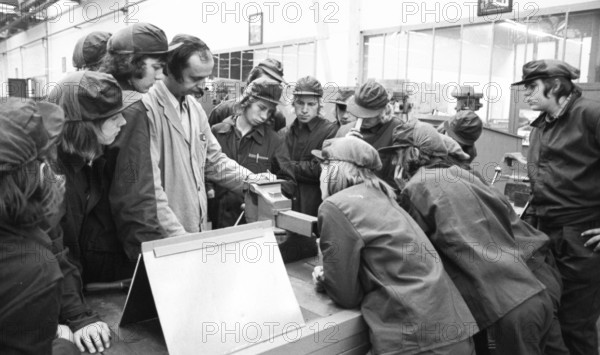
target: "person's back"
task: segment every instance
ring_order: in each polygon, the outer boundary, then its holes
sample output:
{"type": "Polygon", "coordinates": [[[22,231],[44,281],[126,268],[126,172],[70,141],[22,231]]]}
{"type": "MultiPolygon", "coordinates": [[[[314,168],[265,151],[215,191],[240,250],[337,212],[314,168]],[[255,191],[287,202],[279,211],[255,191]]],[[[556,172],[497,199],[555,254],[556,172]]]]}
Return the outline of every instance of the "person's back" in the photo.
{"type": "Polygon", "coordinates": [[[450,278],[445,272],[439,256],[427,238],[410,216],[381,192],[361,184],[342,190],[325,200],[319,210],[319,221],[322,245],[329,244],[332,248],[324,250],[324,270],[337,270],[326,273],[327,293],[342,307],[353,308],[359,305],[371,332],[372,345],[376,353],[396,352],[401,348],[404,354],[433,349],[466,339],[476,332],[477,328],[469,310],[450,278]],[[456,327],[453,334],[441,341],[436,330],[441,330],[451,324],[456,327]],[[345,292],[351,284],[357,292],[345,292]]]}
{"type": "Polygon", "coordinates": [[[318,222],[321,249],[323,253],[323,274],[316,277],[329,296],[342,307],[353,308],[360,306],[364,318],[369,327],[374,354],[470,354],[472,345],[469,338],[478,330],[475,322],[465,302],[445,271],[438,254],[416,222],[396,203],[391,187],[375,176],[374,171],[381,169],[381,162],[376,151],[362,140],[352,137],[328,140],[322,151],[313,153],[322,161],[321,190],[325,199],[319,209],[318,222]]]}
{"type": "Polygon", "coordinates": [[[408,210],[428,236],[436,248],[442,255],[446,269],[451,276],[476,318],[480,327],[485,328],[499,319],[507,312],[541,291],[543,287],[530,271],[519,255],[518,248],[511,231],[511,222],[506,214],[497,212],[505,208],[504,204],[493,195],[487,186],[471,173],[456,166],[446,167],[420,168],[407,184],[402,193],[410,203],[408,210]]]}

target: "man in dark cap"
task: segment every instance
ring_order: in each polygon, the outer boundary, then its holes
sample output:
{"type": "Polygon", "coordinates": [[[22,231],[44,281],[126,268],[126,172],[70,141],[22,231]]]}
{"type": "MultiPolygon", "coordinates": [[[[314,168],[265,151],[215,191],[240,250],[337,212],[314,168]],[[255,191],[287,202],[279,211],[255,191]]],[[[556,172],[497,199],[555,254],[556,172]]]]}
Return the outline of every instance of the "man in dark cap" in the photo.
{"type": "MultiPolygon", "coordinates": [[[[246,87],[242,96],[237,104],[239,113],[212,127],[212,131],[225,154],[254,173],[261,173],[269,171],[290,182],[282,184],[282,192],[289,198],[293,197],[294,189],[293,178],[280,168],[290,159],[285,154],[287,150],[283,149],[284,142],[282,137],[272,129],[266,127],[266,121],[280,101],[282,90],[280,83],[263,77],[255,80],[246,87]]],[[[215,190],[215,198],[209,200],[209,214],[213,229],[222,228],[245,223],[245,218],[240,218],[242,211],[241,205],[245,202],[242,196],[224,188],[217,186],[215,190]]]]}
{"type": "Polygon", "coordinates": [[[539,229],[549,235],[554,256],[563,281],[563,291],[559,313],[564,340],[572,355],[587,354],[598,354],[598,344],[596,322],[600,314],[600,245],[600,191],[597,184],[600,180],[600,103],[583,97],[580,89],[571,81],[579,78],[579,70],[565,62],[556,60],[536,60],[524,64],[522,80],[511,85],[525,85],[525,100],[533,110],[541,111],[539,117],[533,122],[528,155],[528,172],[532,186],[532,196],[528,213],[534,215],[539,229]]]}
{"type": "Polygon", "coordinates": [[[107,43],[112,33],[101,31],[94,31],[80,38],[76,44],[73,54],[73,66],[78,70],[86,70],[97,71],[102,60],[107,51],[107,43]]]}
{"type": "MultiPolygon", "coordinates": [[[[267,58],[252,69],[246,81],[246,86],[253,81],[259,78],[268,78],[283,84],[287,84],[283,77],[283,67],[281,62],[275,59],[267,58]]],[[[210,112],[209,119],[209,124],[213,126],[221,122],[225,119],[235,114],[235,105],[238,100],[234,98],[223,102],[217,106],[210,112]]],[[[276,110],[271,114],[267,123],[272,126],[275,131],[279,131],[286,126],[286,121],[285,117],[277,107],[276,110]]]]}
{"type": "Polygon", "coordinates": [[[323,101],[326,102],[335,104],[334,117],[334,122],[340,127],[348,123],[352,122],[357,118],[348,115],[347,110],[347,100],[354,94],[354,90],[349,90],[339,89],[333,99],[323,101]]]}
{"type": "MultiPolygon", "coordinates": [[[[323,89],[321,84],[315,77],[307,76],[297,80],[293,93],[293,102],[296,118],[285,133],[285,146],[291,161],[290,169],[293,173],[297,186],[292,205],[293,210],[313,216],[317,216],[319,206],[322,201],[319,182],[320,166],[311,153],[315,149],[321,149],[324,140],[334,137],[338,129],[337,125],[321,116],[323,89]]],[[[285,262],[289,262],[303,258],[317,255],[317,248],[315,240],[300,236],[291,234],[286,242],[287,246],[280,246],[285,262]]]]}
{"type": "MultiPolygon", "coordinates": [[[[361,138],[371,145],[376,149],[392,145],[392,133],[395,127],[403,123],[400,117],[396,117],[391,114],[392,108],[388,106],[389,102],[389,95],[385,88],[380,84],[371,80],[365,83],[355,91],[354,96],[348,99],[348,114],[362,120],[360,128],[356,130],[355,123],[350,123],[341,127],[337,133],[337,137],[352,135],[361,138]]],[[[391,163],[391,156],[382,156],[382,169],[376,172],[378,176],[391,186],[395,186],[394,179],[394,168],[391,163]]]]}

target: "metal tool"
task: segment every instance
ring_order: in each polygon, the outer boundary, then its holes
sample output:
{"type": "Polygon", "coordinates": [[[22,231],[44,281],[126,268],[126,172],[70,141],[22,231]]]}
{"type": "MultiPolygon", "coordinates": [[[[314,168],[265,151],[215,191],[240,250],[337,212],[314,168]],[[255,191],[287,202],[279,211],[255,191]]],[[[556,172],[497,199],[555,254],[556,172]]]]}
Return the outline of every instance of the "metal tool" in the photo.
{"type": "Polygon", "coordinates": [[[84,288],[86,292],[94,292],[109,291],[128,290],[131,284],[132,280],[131,278],[113,282],[104,282],[90,283],[85,285],[84,288]]]}
{"type": "Polygon", "coordinates": [[[495,173],[491,182],[490,185],[494,185],[495,181],[496,182],[502,171],[502,168],[499,166],[498,165],[495,169],[495,173]]]}

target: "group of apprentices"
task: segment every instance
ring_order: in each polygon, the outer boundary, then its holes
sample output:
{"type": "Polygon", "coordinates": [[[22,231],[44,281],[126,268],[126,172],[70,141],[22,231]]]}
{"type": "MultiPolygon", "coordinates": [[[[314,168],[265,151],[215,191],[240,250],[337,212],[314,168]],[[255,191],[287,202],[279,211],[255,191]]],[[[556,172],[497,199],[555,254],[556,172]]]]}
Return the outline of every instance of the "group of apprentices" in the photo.
{"type": "MultiPolygon", "coordinates": [[[[600,313],[594,269],[599,259],[594,249],[600,239],[600,195],[591,185],[600,178],[600,104],[584,99],[573,82],[579,70],[559,61],[533,61],[522,68],[528,103],[543,114],[535,121],[529,159],[533,193],[527,224],[514,213],[509,202],[469,169],[476,152],[473,145],[481,133],[481,120],[471,111],[462,111],[436,131],[432,126],[397,115],[385,87],[371,80],[352,92],[340,91],[335,99],[335,118],[323,118],[323,87],[311,76],[298,79],[293,90],[294,122],[287,127],[279,105],[285,82],[281,63],[270,58],[253,67],[240,98],[223,102],[207,116],[198,101],[215,62],[207,44],[192,35],[176,35],[169,44],[163,31],[152,24],[136,23],[113,34],[94,32],[78,41],[73,58],[78,71],[65,76],[43,102],[9,98],[0,108],[0,276],[0,354],[69,354],[81,351],[101,352],[110,345],[110,330],[86,304],[81,283],[106,282],[131,278],[143,242],[206,230],[208,218],[216,229],[241,223],[244,182],[282,179],[282,193],[292,200],[292,209],[317,217],[324,266],[315,270],[317,285],[343,307],[360,307],[371,334],[372,354],[486,354],[494,343],[497,354],[597,354],[596,321],[600,313]],[[215,198],[207,199],[206,184],[215,184],[215,198]]],[[[279,243],[285,263],[317,255],[317,239],[288,234],[279,243]]]]}

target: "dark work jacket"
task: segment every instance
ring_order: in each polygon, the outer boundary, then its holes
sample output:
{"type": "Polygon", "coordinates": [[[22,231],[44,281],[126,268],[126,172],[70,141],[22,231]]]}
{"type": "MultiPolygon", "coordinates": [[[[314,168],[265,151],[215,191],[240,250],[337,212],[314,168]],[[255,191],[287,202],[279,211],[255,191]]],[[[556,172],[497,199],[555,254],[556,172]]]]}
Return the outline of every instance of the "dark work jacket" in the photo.
{"type": "Polygon", "coordinates": [[[442,257],[445,268],[467,303],[480,328],[486,328],[528,299],[545,288],[531,272],[522,256],[512,230],[512,221],[506,210],[506,202],[475,176],[471,173],[456,166],[448,167],[421,167],[409,181],[402,192],[409,213],[421,227],[442,257]]]}
{"type": "MultiPolygon", "coordinates": [[[[66,177],[64,202],[66,212],[61,221],[61,225],[64,235],[64,245],[70,249],[69,258],[81,269],[83,264],[82,260],[89,238],[97,238],[83,232],[83,226],[88,216],[100,200],[103,192],[107,190],[108,182],[104,176],[105,158],[99,157],[90,164],[79,156],[62,152],[59,148],[58,157],[58,170],[66,177]]],[[[90,231],[96,233],[100,232],[99,227],[102,231],[108,228],[104,226],[96,226],[90,231]]]]}
{"type": "Polygon", "coordinates": [[[46,233],[38,228],[19,229],[0,224],[0,354],[14,355],[29,355],[52,354],[52,342],[56,335],[61,305],[62,282],[63,278],[58,261],[53,255],[52,242],[46,233]]]}
{"type": "MultiPolygon", "coordinates": [[[[360,132],[363,136],[363,140],[368,143],[376,149],[393,145],[393,139],[392,134],[395,127],[404,123],[399,117],[393,117],[391,120],[368,129],[361,128],[360,132]]],[[[396,188],[396,184],[394,180],[394,172],[395,166],[391,163],[393,156],[392,154],[379,154],[382,162],[382,169],[376,172],[376,175],[382,179],[392,187],[396,188]]],[[[356,122],[351,122],[341,127],[337,133],[336,137],[344,137],[355,126],[356,122]]]]}
{"type": "Polygon", "coordinates": [[[546,122],[547,113],[543,113],[532,123],[533,129],[530,135],[530,145],[528,153],[528,171],[532,188],[532,197],[531,206],[538,217],[544,224],[558,226],[581,223],[600,220],[600,102],[581,97],[580,91],[575,89],[571,100],[562,115],[550,123],[546,122]]]}
{"type": "Polygon", "coordinates": [[[346,308],[360,307],[364,318],[370,329],[370,337],[374,354],[414,354],[442,347],[464,340],[478,331],[475,321],[465,302],[443,267],[440,257],[427,237],[415,222],[397,203],[375,188],[359,184],[336,193],[325,200],[319,208],[318,223],[320,234],[320,243],[323,254],[324,283],[326,291],[335,302],[346,308]],[[448,325],[456,326],[456,336],[448,337],[440,336],[448,325]]]}
{"type": "Polygon", "coordinates": [[[59,152],[59,167],[66,177],[65,207],[66,211],[61,223],[65,238],[65,243],[70,249],[70,258],[78,266],[85,282],[108,282],[118,280],[132,276],[133,266],[124,267],[119,261],[127,259],[117,235],[109,200],[110,176],[106,168],[106,159],[102,156],[94,160],[91,166],[80,157],[59,152]],[[96,258],[88,260],[91,254],[97,254],[108,255],[101,266],[96,258]]]}
{"type": "Polygon", "coordinates": [[[292,171],[297,185],[295,196],[292,203],[293,210],[314,216],[316,217],[321,200],[321,194],[319,182],[320,172],[320,164],[312,154],[312,150],[318,150],[322,149],[323,140],[334,138],[339,126],[319,116],[314,118],[306,124],[301,124],[296,118],[287,131],[281,131],[285,136],[285,147],[289,151],[285,154],[290,155],[291,161],[290,171],[292,171]]]}
{"type": "MultiPolygon", "coordinates": [[[[84,249],[81,244],[82,226],[90,209],[85,207],[86,203],[92,206],[97,203],[100,194],[97,188],[99,184],[94,180],[89,186],[87,181],[81,183],[80,179],[87,180],[84,166],[91,170],[89,166],[85,165],[82,159],[71,155],[65,154],[59,150],[58,154],[57,171],[64,175],[65,180],[65,196],[58,215],[60,223],[50,228],[49,235],[52,241],[52,250],[59,263],[64,277],[60,319],[61,323],[66,324],[74,331],[100,320],[96,313],[87,306],[82,291],[83,287],[82,278],[83,269],[81,261],[81,253],[84,249]],[[87,189],[90,185],[90,196],[88,200],[85,192],[79,192],[87,189]]],[[[101,163],[96,171],[102,171],[101,163]]],[[[93,231],[98,232],[94,227],[93,231]]]]}
{"type": "MultiPolygon", "coordinates": [[[[141,95],[133,90],[125,83],[120,82],[123,92],[123,99],[126,109],[121,112],[126,121],[115,141],[105,149],[106,168],[110,178],[110,187],[108,193],[108,199],[116,231],[116,238],[120,244],[119,251],[123,249],[131,262],[135,262],[141,251],[141,243],[164,238],[166,234],[159,224],[150,146],[150,137],[147,110],[141,100],[141,95]]],[[[115,239],[109,242],[108,248],[117,248],[115,239]]]]}
{"type": "MultiPolygon", "coordinates": [[[[230,117],[212,127],[212,132],[220,145],[223,153],[254,173],[262,173],[268,170],[280,178],[288,181],[282,185],[282,191],[287,197],[292,198],[295,188],[292,174],[282,169],[283,162],[289,162],[289,157],[285,156],[286,150],[282,149],[283,139],[271,129],[263,125],[255,127],[242,138],[235,128],[235,120],[238,118],[230,117]]],[[[240,206],[244,201],[242,196],[218,185],[215,188],[215,198],[216,204],[211,205],[213,212],[209,211],[214,228],[221,228],[233,226],[242,211],[240,206]]]]}
{"type": "MultiPolygon", "coordinates": [[[[208,120],[211,127],[223,121],[227,118],[236,114],[235,109],[236,99],[231,99],[222,102],[214,108],[210,113],[208,120]]],[[[286,126],[286,119],[277,106],[275,111],[271,117],[267,121],[268,126],[272,126],[275,131],[279,131],[286,126]]]]}

